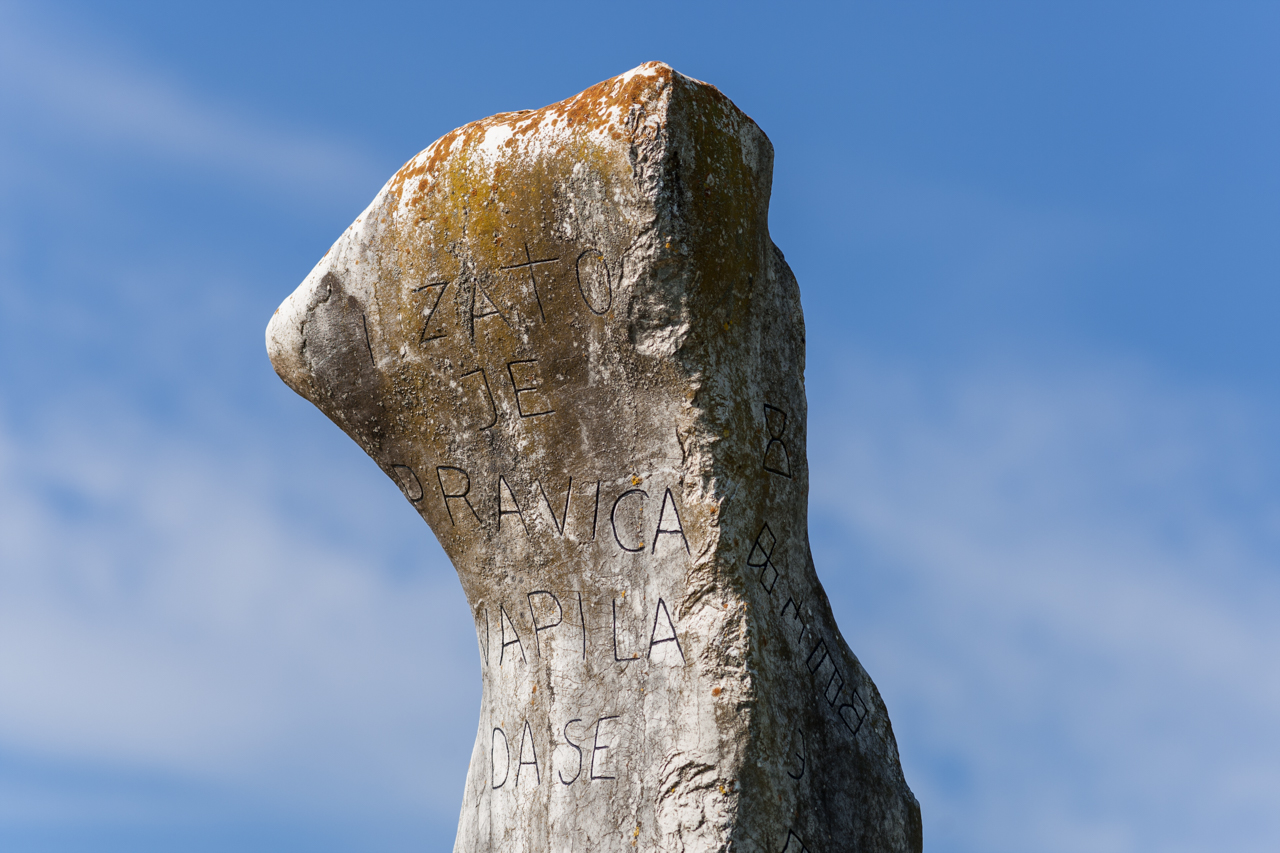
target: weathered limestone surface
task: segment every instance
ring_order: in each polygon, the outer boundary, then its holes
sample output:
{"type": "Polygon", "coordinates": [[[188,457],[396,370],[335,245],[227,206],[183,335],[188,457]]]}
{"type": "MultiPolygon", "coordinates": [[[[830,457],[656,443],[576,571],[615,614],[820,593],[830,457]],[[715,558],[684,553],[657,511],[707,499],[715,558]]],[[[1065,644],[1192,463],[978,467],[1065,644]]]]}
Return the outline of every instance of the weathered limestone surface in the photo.
{"type": "Polygon", "coordinates": [[[480,646],[483,698],[455,850],[478,851],[919,851],[920,810],[903,777],[890,721],[876,687],[841,637],[812,563],[808,540],[804,329],[797,283],[767,230],[773,149],[763,132],[715,88],[651,62],[544,109],[500,114],[450,132],[401,168],[277,312],[267,330],[269,354],[280,376],[357,440],[426,520],[453,561],[473,612],[480,646]]]}

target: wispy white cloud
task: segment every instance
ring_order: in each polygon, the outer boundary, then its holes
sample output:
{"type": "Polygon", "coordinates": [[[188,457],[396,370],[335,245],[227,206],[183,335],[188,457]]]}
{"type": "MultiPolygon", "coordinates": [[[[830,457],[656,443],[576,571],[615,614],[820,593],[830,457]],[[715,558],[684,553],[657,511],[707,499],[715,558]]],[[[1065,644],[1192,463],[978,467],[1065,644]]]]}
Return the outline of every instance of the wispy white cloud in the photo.
{"type": "Polygon", "coordinates": [[[114,146],[148,157],[157,156],[198,172],[228,176],[251,188],[314,197],[353,191],[372,195],[383,179],[367,156],[349,146],[271,120],[214,104],[213,100],[164,73],[127,58],[102,41],[73,36],[68,31],[46,26],[31,9],[13,4],[0,4],[0,97],[11,122],[47,123],[67,135],[98,145],[114,146]]]}
{"type": "Polygon", "coordinates": [[[811,425],[815,514],[829,523],[816,542],[821,568],[855,646],[885,690],[915,787],[922,798],[933,849],[1003,851],[1270,849],[1280,828],[1273,806],[1280,794],[1280,637],[1275,453],[1270,452],[1265,414],[1225,395],[1162,383],[1140,371],[1094,365],[1098,369],[983,371],[931,385],[880,366],[851,373],[839,399],[850,400],[849,409],[818,402],[811,425]]]}
{"type": "Polygon", "coordinates": [[[371,196],[381,179],[358,152],[243,112],[212,106],[206,97],[93,41],[46,26],[30,8],[0,5],[0,178],[6,190],[39,186],[42,192],[5,192],[0,209],[0,298],[11,335],[36,353],[24,374],[34,384],[0,388],[0,827],[28,821],[141,820],[216,804],[218,791],[242,803],[347,817],[384,812],[455,819],[479,694],[474,632],[453,571],[422,525],[375,468],[323,464],[325,425],[317,413],[312,434],[286,436],[263,426],[245,402],[247,344],[269,372],[259,332],[270,314],[251,297],[253,271],[224,263],[218,271],[156,242],[113,245],[91,233],[100,217],[119,215],[109,180],[83,161],[61,163],[37,142],[62,132],[77,145],[100,146],[238,182],[253,192],[305,198],[337,192],[371,196]],[[346,507],[309,479],[321,470],[340,471],[346,507]],[[33,262],[22,233],[41,218],[60,225],[39,232],[40,257],[33,262]],[[189,408],[167,423],[157,397],[189,408]]]}
{"type": "MultiPolygon", "coordinates": [[[[403,533],[423,540],[422,561],[408,571],[388,566],[394,551],[376,544],[382,529],[363,529],[363,543],[336,541],[305,521],[305,507],[280,507],[272,497],[272,481],[288,475],[252,450],[235,460],[116,413],[100,411],[93,424],[54,423],[43,442],[2,437],[0,461],[0,750],[66,766],[88,766],[226,789],[267,802],[352,815],[382,811],[451,813],[456,809],[469,747],[437,732],[470,733],[478,691],[474,630],[453,573],[421,523],[403,533]]],[[[40,811],[68,819],[81,807],[102,808],[73,790],[40,792],[35,785],[23,793],[44,803],[40,811]]],[[[409,515],[376,470],[349,497],[409,515]]],[[[6,808],[0,819],[33,818],[6,808]]]]}

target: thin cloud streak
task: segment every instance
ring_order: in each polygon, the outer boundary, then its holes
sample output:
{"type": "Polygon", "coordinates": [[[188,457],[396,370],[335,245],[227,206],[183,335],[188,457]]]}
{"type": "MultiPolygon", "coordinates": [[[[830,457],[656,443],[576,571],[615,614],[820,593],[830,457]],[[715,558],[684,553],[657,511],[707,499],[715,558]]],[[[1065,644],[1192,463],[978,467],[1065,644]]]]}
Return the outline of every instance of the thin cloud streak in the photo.
{"type": "MultiPolygon", "coordinates": [[[[371,529],[364,550],[319,535],[263,492],[262,459],[222,458],[208,449],[155,434],[144,425],[103,412],[92,428],[54,425],[45,444],[21,443],[0,434],[0,719],[0,751],[21,754],[30,762],[90,768],[239,792],[283,805],[346,814],[455,812],[469,750],[432,732],[470,730],[476,696],[474,630],[449,566],[394,577],[371,529]]],[[[62,801],[50,790],[37,812],[84,819],[74,810],[94,803],[70,790],[62,801]]],[[[265,481],[286,476],[279,463],[265,481]]]]}
{"type": "Polygon", "coordinates": [[[1162,386],[1150,377],[1113,367],[1095,372],[978,373],[928,391],[905,374],[872,367],[851,375],[840,398],[857,401],[856,413],[819,405],[813,421],[814,509],[830,532],[816,538],[819,565],[857,648],[888,697],[911,776],[935,835],[953,839],[955,850],[1203,850],[1229,836],[1234,850],[1267,850],[1280,829],[1271,807],[1280,795],[1280,745],[1273,723],[1280,715],[1280,634],[1273,617],[1280,602],[1274,570],[1277,545],[1275,510],[1258,496],[1278,474],[1260,414],[1218,395],[1162,386]]]}
{"type": "Polygon", "coordinates": [[[49,122],[65,134],[119,147],[139,155],[158,156],[200,171],[229,176],[251,189],[281,191],[307,198],[350,192],[372,194],[385,178],[368,157],[341,145],[214,106],[170,78],[120,61],[101,45],[52,36],[22,7],[0,4],[0,102],[29,121],[49,122]]]}

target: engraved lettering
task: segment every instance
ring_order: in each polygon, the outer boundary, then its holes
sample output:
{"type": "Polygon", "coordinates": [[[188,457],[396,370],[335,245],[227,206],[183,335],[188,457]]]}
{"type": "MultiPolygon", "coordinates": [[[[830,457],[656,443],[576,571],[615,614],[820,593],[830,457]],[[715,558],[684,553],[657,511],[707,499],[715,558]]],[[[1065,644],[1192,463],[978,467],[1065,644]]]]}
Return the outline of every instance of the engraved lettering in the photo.
{"type": "Polygon", "coordinates": [[[581,592],[577,593],[582,631],[582,659],[586,661],[587,641],[587,630],[581,592]]]}
{"type": "Polygon", "coordinates": [[[797,641],[802,640],[807,630],[807,626],[803,621],[798,606],[793,599],[789,597],[781,610],[780,615],[785,621],[788,609],[793,611],[791,618],[792,622],[799,624],[801,629],[797,641]]]}
{"type": "Polygon", "coordinates": [[[831,677],[823,691],[823,696],[831,707],[835,707],[835,703],[844,687],[844,681],[843,677],[833,663],[833,669],[831,677]]]}
{"type": "Polygon", "coordinates": [[[513,389],[519,415],[526,418],[549,414],[555,412],[541,388],[536,359],[510,361],[507,366],[513,389]]]}
{"type": "Polygon", "coordinates": [[[468,497],[471,484],[469,475],[464,469],[451,466],[437,466],[437,473],[443,500],[452,525],[457,523],[450,505],[450,500],[461,500],[472,513],[478,523],[480,519],[468,497]],[[449,483],[445,484],[447,476],[449,483]]]}
{"type": "Polygon", "coordinates": [[[611,280],[608,265],[600,251],[590,247],[579,255],[576,262],[576,274],[579,290],[586,305],[595,315],[604,315],[610,309],[612,302],[611,280]]]}
{"type": "Polygon", "coordinates": [[[618,508],[624,499],[634,495],[640,495],[642,500],[648,498],[647,492],[640,489],[631,489],[622,493],[615,501],[610,513],[610,519],[616,543],[625,551],[630,552],[638,552],[643,551],[645,544],[642,538],[637,547],[630,547],[623,542],[619,534],[618,523],[616,516],[618,508]]]}
{"type": "MultiPolygon", "coordinates": [[[[611,780],[617,778],[613,776],[599,775],[596,772],[596,757],[597,753],[606,751],[611,748],[612,744],[600,744],[600,727],[603,722],[619,719],[617,715],[597,718],[592,750],[590,779],[595,780],[611,780]]],[[[602,764],[606,759],[601,758],[602,764]]],[[[602,765],[601,770],[605,769],[602,765]]]]}
{"type": "Polygon", "coordinates": [[[524,519],[522,511],[509,485],[502,474],[498,477],[498,526],[501,531],[503,517],[509,515],[515,515],[519,520],[526,535],[528,534],[528,529],[524,519]]]}
{"type": "Polygon", "coordinates": [[[620,662],[627,663],[639,657],[634,653],[628,658],[620,658],[618,654],[617,612],[616,606],[617,604],[617,598],[613,599],[612,609],[613,619],[612,623],[613,629],[613,653],[615,662],[620,662]]]}
{"type": "Polygon", "coordinates": [[[499,665],[501,666],[504,660],[505,654],[505,649],[509,646],[514,644],[519,646],[522,661],[527,662],[522,643],[513,622],[510,617],[506,612],[504,606],[500,604],[500,640],[501,644],[499,665]],[[510,641],[506,640],[507,627],[509,626],[514,639],[510,641]]]}
{"type": "Polygon", "coordinates": [[[366,316],[362,311],[361,316],[361,323],[367,350],[371,363],[376,369],[377,363],[372,351],[371,340],[368,329],[366,316]]]}
{"type": "Polygon", "coordinates": [[[494,727],[491,736],[491,780],[492,788],[496,790],[504,785],[509,774],[509,745],[504,731],[499,727],[494,727]],[[497,781],[496,774],[497,761],[495,756],[497,740],[500,735],[502,740],[504,752],[504,759],[502,763],[504,771],[502,781],[497,781]]]}
{"type": "Polygon", "coordinates": [[[529,722],[526,720],[522,731],[521,742],[514,786],[518,789],[521,769],[525,766],[533,766],[535,773],[535,787],[540,783],[540,771],[537,760],[536,747],[529,722]],[[529,746],[532,756],[531,760],[525,760],[525,750],[526,742],[529,746]]]}
{"type": "Polygon", "coordinates": [[[559,257],[533,260],[526,241],[524,245],[526,261],[512,265],[500,267],[504,270],[511,270],[528,269],[530,282],[532,286],[535,299],[539,309],[540,319],[545,323],[546,319],[539,293],[534,270],[537,265],[549,263],[559,260],[559,257]]]}
{"type": "Polygon", "coordinates": [[[563,609],[557,597],[551,592],[544,590],[537,590],[527,594],[528,603],[535,634],[535,650],[540,659],[540,648],[539,633],[543,630],[547,630],[559,626],[563,621],[563,609]],[[556,621],[544,625],[540,625],[533,606],[533,596],[544,596],[549,597],[556,607],[557,612],[556,621]]]}
{"type": "Polygon", "coordinates": [[[487,402],[487,410],[481,419],[488,419],[484,425],[476,427],[477,431],[481,431],[491,428],[496,424],[498,417],[497,409],[487,377],[486,371],[482,368],[477,369],[464,374],[459,377],[460,381],[469,379],[474,376],[478,376],[477,391],[482,394],[482,399],[487,402]]]}
{"type": "Polygon", "coordinates": [[[664,534],[679,535],[687,553],[691,553],[688,541],[685,535],[676,505],[670,488],[666,488],[664,495],[652,547],[656,555],[658,537],[664,534]],[[671,513],[675,521],[675,527],[669,528],[663,528],[663,522],[667,515],[667,506],[671,506],[671,513]]]}
{"type": "Polygon", "coordinates": [[[563,536],[566,522],[568,517],[569,503],[571,495],[572,483],[572,477],[570,477],[566,487],[563,507],[561,517],[557,519],[549,498],[541,481],[538,481],[538,487],[557,533],[559,535],[563,536]]]}
{"type": "Polygon", "coordinates": [[[399,464],[390,465],[395,480],[407,498],[414,503],[421,501],[424,495],[421,484],[416,474],[410,466],[399,464]]]}
{"type": "Polygon", "coordinates": [[[446,337],[446,333],[442,330],[432,331],[431,326],[435,314],[448,287],[449,281],[443,281],[422,285],[413,289],[416,294],[427,290],[427,301],[429,305],[423,308],[422,313],[424,320],[418,339],[419,345],[446,337]]]}
{"type": "Polygon", "coordinates": [[[593,513],[591,539],[593,541],[595,541],[599,509],[601,482],[597,481],[595,493],[594,509],[593,513]]]}
{"type": "Polygon", "coordinates": [[[574,742],[569,735],[569,726],[575,723],[583,721],[579,718],[576,718],[569,721],[565,724],[563,732],[566,743],[577,751],[578,764],[577,769],[574,775],[571,779],[566,780],[561,771],[557,771],[560,781],[567,786],[572,784],[579,778],[583,765],[583,752],[579,743],[574,742]]]}
{"type": "Polygon", "coordinates": [[[681,658],[682,663],[687,663],[672,619],[663,599],[659,598],[655,614],[647,656],[651,660],[654,646],[665,643],[674,642],[681,658]],[[658,629],[660,616],[666,623],[666,630],[671,635],[659,638],[656,633],[658,629]]]}
{"type": "Polygon", "coordinates": [[[472,336],[474,337],[476,320],[497,316],[510,328],[511,324],[507,318],[498,308],[496,304],[477,280],[474,284],[472,295],[471,328],[472,336]]]}

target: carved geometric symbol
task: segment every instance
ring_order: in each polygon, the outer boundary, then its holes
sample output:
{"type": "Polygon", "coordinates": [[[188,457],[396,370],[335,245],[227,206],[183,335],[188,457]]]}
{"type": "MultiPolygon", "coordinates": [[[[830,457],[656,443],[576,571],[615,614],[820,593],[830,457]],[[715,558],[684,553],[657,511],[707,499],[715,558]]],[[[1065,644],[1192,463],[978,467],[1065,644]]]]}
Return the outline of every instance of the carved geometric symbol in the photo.
{"type": "Polygon", "coordinates": [[[772,560],[772,555],[777,541],[768,524],[764,523],[748,555],[747,565],[753,568],[760,568],[759,582],[771,594],[780,575],[772,560]]]}
{"type": "Polygon", "coordinates": [[[808,849],[797,835],[789,829],[786,844],[780,853],[809,853],[808,849]]]}
{"type": "Polygon", "coordinates": [[[783,410],[765,403],[764,410],[768,438],[763,459],[763,470],[786,477],[791,478],[790,462],[788,449],[783,438],[788,419],[787,413],[783,410]]]}
{"type": "Polygon", "coordinates": [[[799,772],[795,773],[788,770],[788,776],[795,780],[802,778],[805,772],[807,761],[807,753],[805,741],[803,733],[800,729],[796,729],[795,733],[799,740],[799,749],[795,751],[794,757],[798,759],[799,768],[799,772]]]}
{"type": "Polygon", "coordinates": [[[868,716],[869,710],[866,704],[855,689],[851,697],[852,701],[841,705],[836,709],[841,721],[855,737],[868,716]],[[845,713],[846,708],[853,712],[855,722],[851,722],[849,718],[845,713]]]}

